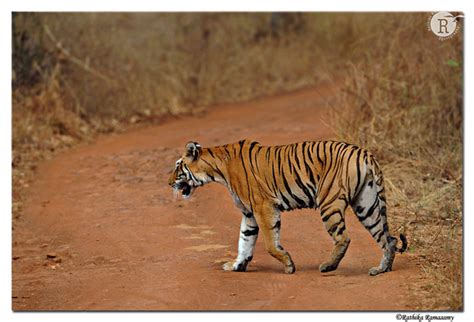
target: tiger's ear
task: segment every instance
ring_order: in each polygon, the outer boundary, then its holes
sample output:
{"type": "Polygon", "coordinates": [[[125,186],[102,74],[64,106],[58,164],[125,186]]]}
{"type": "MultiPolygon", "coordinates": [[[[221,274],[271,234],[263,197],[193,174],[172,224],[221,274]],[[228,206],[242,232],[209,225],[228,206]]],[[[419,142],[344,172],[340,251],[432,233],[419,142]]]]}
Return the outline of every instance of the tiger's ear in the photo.
{"type": "Polygon", "coordinates": [[[202,152],[202,149],[199,143],[195,142],[188,142],[186,145],[185,150],[186,148],[186,157],[191,159],[192,161],[196,161],[200,156],[202,152]]]}

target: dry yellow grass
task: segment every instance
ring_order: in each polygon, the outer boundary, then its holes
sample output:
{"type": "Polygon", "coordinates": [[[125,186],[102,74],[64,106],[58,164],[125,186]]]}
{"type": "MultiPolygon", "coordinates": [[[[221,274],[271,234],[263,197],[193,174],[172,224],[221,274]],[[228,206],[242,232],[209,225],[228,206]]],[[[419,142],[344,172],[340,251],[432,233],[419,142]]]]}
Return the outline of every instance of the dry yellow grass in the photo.
{"type": "Polygon", "coordinates": [[[388,14],[310,13],[273,14],[269,13],[141,13],[22,13],[14,15],[13,51],[13,207],[14,219],[21,215],[22,187],[27,185],[38,161],[61,149],[91,138],[98,133],[119,131],[136,123],[155,121],[161,115],[192,113],[213,104],[240,101],[314,85],[329,79],[344,79],[344,91],[334,105],[334,114],[330,121],[339,132],[342,139],[367,147],[380,159],[386,179],[392,229],[405,231],[409,238],[410,251],[418,255],[428,282],[420,289],[416,289],[418,306],[424,309],[462,309],[462,33],[446,41],[440,41],[425,27],[429,14],[397,13],[388,14]]]}

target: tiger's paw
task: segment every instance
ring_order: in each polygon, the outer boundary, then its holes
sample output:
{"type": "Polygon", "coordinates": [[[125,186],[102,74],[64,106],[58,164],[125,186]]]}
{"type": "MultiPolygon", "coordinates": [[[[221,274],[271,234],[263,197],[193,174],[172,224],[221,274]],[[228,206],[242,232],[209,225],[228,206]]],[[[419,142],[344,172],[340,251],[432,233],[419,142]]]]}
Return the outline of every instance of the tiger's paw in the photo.
{"type": "Polygon", "coordinates": [[[296,268],[294,264],[290,264],[292,265],[285,266],[285,273],[288,274],[294,274],[296,270],[296,268]]]}
{"type": "Polygon", "coordinates": [[[371,276],[375,276],[382,273],[388,272],[392,270],[391,267],[389,267],[385,269],[383,269],[379,267],[371,267],[373,268],[369,269],[369,275],[371,276]]]}
{"type": "Polygon", "coordinates": [[[334,271],[337,267],[338,266],[332,263],[324,263],[319,266],[319,268],[320,272],[325,273],[323,272],[327,272],[334,271]]]}
{"type": "Polygon", "coordinates": [[[239,263],[235,261],[231,261],[224,264],[222,267],[224,271],[233,271],[244,272],[246,271],[247,263],[248,262],[243,262],[239,263]]]}

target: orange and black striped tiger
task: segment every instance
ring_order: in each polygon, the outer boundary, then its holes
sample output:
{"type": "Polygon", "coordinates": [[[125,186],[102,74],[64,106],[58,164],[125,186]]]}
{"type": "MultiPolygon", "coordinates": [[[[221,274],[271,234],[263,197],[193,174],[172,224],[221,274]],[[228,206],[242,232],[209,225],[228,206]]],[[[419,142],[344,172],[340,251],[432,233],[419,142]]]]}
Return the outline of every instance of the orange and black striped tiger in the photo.
{"type": "Polygon", "coordinates": [[[256,142],[244,140],[237,143],[208,148],[202,148],[197,142],[191,142],[186,145],[184,156],[176,161],[175,168],[169,179],[169,184],[185,198],[189,198],[196,188],[212,181],[224,184],[229,190],[237,206],[243,214],[238,245],[238,255],[235,261],[224,264],[224,270],[245,271],[248,264],[252,259],[254,247],[259,233],[263,236],[267,251],[283,264],[286,273],[295,273],[295,266],[289,254],[280,244],[280,212],[302,208],[319,208],[326,229],[333,239],[335,244],[330,260],[319,266],[321,272],[336,270],[350,243],[344,219],[346,207],[351,206],[358,218],[383,250],[383,255],[379,266],[370,269],[368,274],[373,275],[391,271],[396,252],[405,252],[407,245],[406,238],[401,234],[402,247],[397,249],[397,239],[390,235],[387,220],[385,195],[383,177],[379,165],[371,153],[354,145],[335,141],[306,142],[277,146],[263,146],[256,142]]]}

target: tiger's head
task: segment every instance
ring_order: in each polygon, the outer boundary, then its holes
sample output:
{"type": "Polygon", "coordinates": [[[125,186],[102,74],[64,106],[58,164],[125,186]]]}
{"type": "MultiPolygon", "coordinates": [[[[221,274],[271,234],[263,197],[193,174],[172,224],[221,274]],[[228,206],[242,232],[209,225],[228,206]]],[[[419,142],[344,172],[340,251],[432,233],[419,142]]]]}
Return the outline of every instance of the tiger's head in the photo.
{"type": "Polygon", "coordinates": [[[184,199],[188,199],[192,195],[196,188],[212,180],[208,173],[209,173],[208,164],[201,160],[202,149],[198,142],[190,142],[186,144],[184,155],[176,161],[174,170],[171,174],[168,181],[169,185],[173,188],[175,192],[181,192],[181,194],[184,199]]]}

